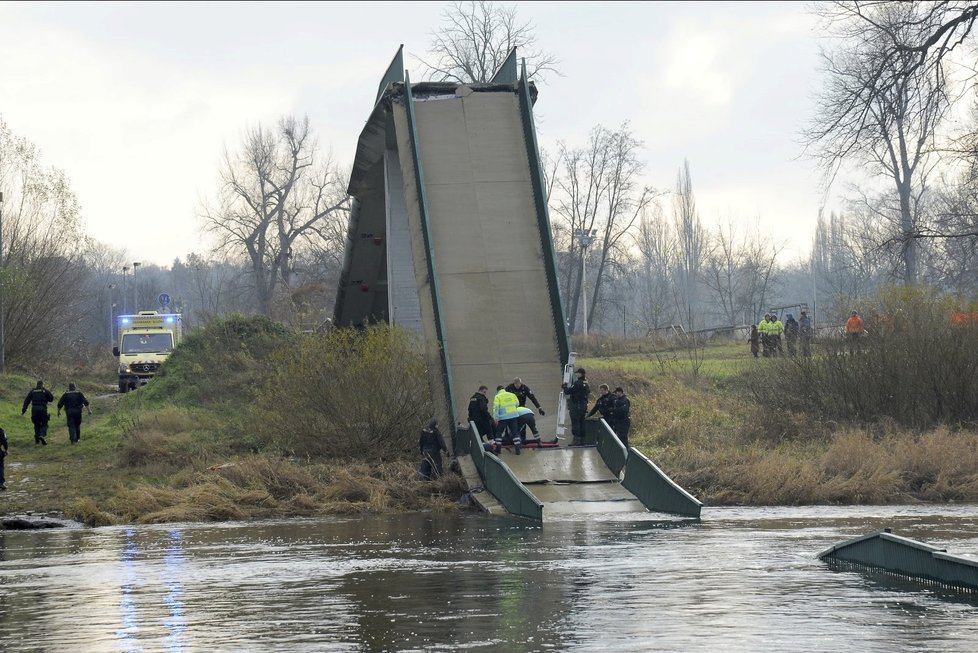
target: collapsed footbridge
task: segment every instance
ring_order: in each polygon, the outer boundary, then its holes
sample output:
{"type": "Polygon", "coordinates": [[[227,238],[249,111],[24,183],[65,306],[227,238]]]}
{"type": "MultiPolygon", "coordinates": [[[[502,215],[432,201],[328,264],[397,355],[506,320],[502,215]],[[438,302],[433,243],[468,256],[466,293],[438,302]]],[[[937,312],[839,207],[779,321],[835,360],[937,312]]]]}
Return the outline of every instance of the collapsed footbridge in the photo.
{"type": "Polygon", "coordinates": [[[560,292],[533,116],[536,91],[513,52],[488,84],[410,83],[399,49],[381,82],[372,111],[359,139],[348,192],[354,198],[333,323],[341,327],[383,322],[418,332],[423,338],[437,418],[451,429],[452,447],[462,463],[470,486],[482,508],[542,519],[544,506],[579,506],[662,510],[697,517],[701,505],[635,451],[625,449],[603,422],[590,448],[555,446],[563,425],[557,422],[563,368],[571,354],[560,292]],[[467,419],[468,398],[481,384],[494,388],[519,376],[533,390],[548,412],[536,421],[548,447],[526,450],[520,459],[508,452],[498,456],[483,451],[481,439],[467,419]],[[665,479],[640,481],[647,474],[665,479]]]}

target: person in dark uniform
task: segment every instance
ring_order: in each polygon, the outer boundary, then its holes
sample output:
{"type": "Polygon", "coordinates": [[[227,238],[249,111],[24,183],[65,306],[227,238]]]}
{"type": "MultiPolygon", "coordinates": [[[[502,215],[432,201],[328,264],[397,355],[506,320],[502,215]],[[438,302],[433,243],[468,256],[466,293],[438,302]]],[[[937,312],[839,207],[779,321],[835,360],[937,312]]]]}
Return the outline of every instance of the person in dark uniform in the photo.
{"type": "Polygon", "coordinates": [[[468,407],[468,417],[469,421],[475,423],[479,435],[492,441],[494,434],[492,422],[492,416],[489,410],[488,398],[487,396],[488,386],[481,385],[478,390],[470,399],[468,407]]]}
{"type": "MultiPolygon", "coordinates": [[[[545,416],[545,411],[541,408],[540,404],[530,388],[521,382],[521,378],[518,377],[513,379],[512,383],[506,386],[506,390],[516,395],[518,399],[520,408],[525,408],[527,398],[529,398],[541,416],[545,416]]],[[[520,434],[525,438],[526,423],[520,422],[520,434]]]]}
{"type": "Polygon", "coordinates": [[[571,429],[573,437],[572,446],[582,446],[585,442],[585,420],[589,395],[589,386],[586,380],[586,369],[578,368],[575,373],[577,378],[569,387],[566,383],[562,384],[567,401],[571,423],[571,429]]]}
{"type": "Polygon", "coordinates": [[[437,419],[432,417],[421,432],[419,440],[419,447],[422,458],[419,475],[424,480],[436,480],[442,476],[443,468],[441,452],[448,452],[444,439],[437,426],[437,419]]]}
{"type": "Polygon", "coordinates": [[[591,410],[587,413],[586,417],[592,417],[597,411],[600,415],[611,427],[612,425],[612,405],[614,397],[611,393],[607,384],[601,384],[599,387],[599,396],[591,410]]]}
{"type": "Polygon", "coordinates": [[[622,387],[616,387],[613,395],[612,404],[612,421],[610,424],[618,437],[627,449],[629,446],[628,439],[630,428],[630,401],[626,395],[622,387]]]}
{"type": "Polygon", "coordinates": [[[75,445],[80,439],[80,429],[82,418],[82,408],[86,407],[90,416],[92,413],[89,402],[82,392],[78,391],[74,383],[69,383],[68,387],[68,391],[61,396],[57,404],[57,413],[60,418],[62,407],[66,411],[67,425],[70,443],[75,445]]]}
{"type": "Polygon", "coordinates": [[[0,427],[0,490],[6,490],[4,468],[4,460],[8,450],[8,442],[4,430],[0,427]]]}
{"type": "Polygon", "coordinates": [[[55,400],[52,393],[44,387],[43,380],[38,380],[35,388],[28,393],[24,401],[22,408],[22,415],[26,413],[28,406],[32,408],[31,418],[34,428],[35,444],[39,444],[46,445],[46,439],[49,416],[47,405],[55,400]]]}

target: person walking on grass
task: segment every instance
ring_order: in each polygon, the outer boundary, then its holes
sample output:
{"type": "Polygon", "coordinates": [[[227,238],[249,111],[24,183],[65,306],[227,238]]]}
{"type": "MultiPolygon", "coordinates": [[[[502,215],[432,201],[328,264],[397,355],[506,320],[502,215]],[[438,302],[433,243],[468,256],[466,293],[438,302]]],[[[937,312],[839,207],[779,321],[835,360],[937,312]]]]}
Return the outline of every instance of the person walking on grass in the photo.
{"type": "Polygon", "coordinates": [[[4,468],[4,460],[8,450],[8,443],[4,429],[0,428],[0,491],[6,490],[4,468]]]}
{"type": "Polygon", "coordinates": [[[66,413],[67,425],[70,443],[75,445],[80,439],[80,428],[82,420],[82,411],[83,407],[87,409],[90,416],[92,413],[89,402],[82,392],[77,390],[73,382],[68,384],[68,391],[61,396],[57,404],[57,413],[60,418],[62,408],[64,408],[66,413]]]}
{"type": "Polygon", "coordinates": [[[46,438],[48,425],[50,417],[46,406],[54,401],[54,396],[48,389],[44,388],[43,380],[38,380],[35,388],[30,391],[25,398],[22,408],[22,415],[26,413],[28,407],[31,406],[31,418],[34,428],[34,432],[35,444],[47,445],[46,438]]]}
{"type": "Polygon", "coordinates": [[[754,358],[758,358],[760,347],[760,334],[757,325],[751,325],[748,340],[750,347],[750,351],[754,358]]]}

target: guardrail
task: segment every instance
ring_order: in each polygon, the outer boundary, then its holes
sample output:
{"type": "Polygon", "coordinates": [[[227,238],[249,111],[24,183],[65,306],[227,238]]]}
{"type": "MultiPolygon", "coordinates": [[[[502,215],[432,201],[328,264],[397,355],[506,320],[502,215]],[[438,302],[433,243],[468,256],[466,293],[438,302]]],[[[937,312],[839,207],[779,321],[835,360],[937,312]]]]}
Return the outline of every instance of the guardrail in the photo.
{"type": "Polygon", "coordinates": [[[470,423],[470,455],[484,483],[485,489],[493,495],[505,508],[511,514],[539,521],[543,520],[543,504],[525,488],[508,467],[495,455],[484,450],[478,431],[474,424],[470,423]]]}
{"type": "Polygon", "coordinates": [[[603,460],[610,470],[618,477],[626,464],[628,455],[628,451],[620,440],[603,418],[600,421],[602,428],[597,435],[597,449],[603,460]]]}
{"type": "Polygon", "coordinates": [[[940,549],[918,541],[892,534],[888,528],[884,530],[855,538],[834,546],[818,554],[818,558],[842,569],[863,568],[939,586],[960,589],[971,592],[978,592],[978,561],[947,553],[945,549],[940,549]]]}
{"type": "Polygon", "coordinates": [[[700,518],[702,503],[679,486],[651,461],[635,449],[629,448],[622,485],[633,494],[651,511],[671,513],[700,518]]]}

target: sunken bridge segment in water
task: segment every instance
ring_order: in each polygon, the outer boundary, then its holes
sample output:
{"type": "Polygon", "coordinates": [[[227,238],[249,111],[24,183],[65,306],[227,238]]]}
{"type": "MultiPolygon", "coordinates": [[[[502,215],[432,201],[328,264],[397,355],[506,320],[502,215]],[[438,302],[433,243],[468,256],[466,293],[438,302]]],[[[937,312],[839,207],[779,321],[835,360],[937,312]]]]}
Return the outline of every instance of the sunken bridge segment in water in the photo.
{"type": "Polygon", "coordinates": [[[698,518],[700,505],[639,453],[619,445],[612,455],[614,434],[590,448],[553,447],[530,451],[524,459],[497,457],[474,445],[467,412],[469,397],[482,384],[492,389],[519,376],[541,401],[546,414],[536,420],[544,442],[556,442],[564,427],[558,420],[564,366],[572,359],[557,277],[556,262],[532,110],[537,93],[513,50],[496,75],[485,85],[409,81],[400,48],[380,83],[373,109],[359,138],[348,192],[353,198],[344,263],[337,294],[334,324],[342,328],[384,323],[416,332],[424,343],[436,418],[451,429],[450,440],[477,504],[485,510],[542,519],[544,503],[553,511],[572,506],[585,513],[594,510],[655,509],[698,518]],[[644,495],[663,493],[672,498],[650,500],[644,495]]]}
{"type": "Polygon", "coordinates": [[[835,569],[871,572],[891,576],[916,583],[950,589],[971,594],[978,593],[978,561],[947,553],[945,549],[940,549],[918,541],[892,534],[889,528],[840,543],[818,554],[819,558],[835,569]]]}

